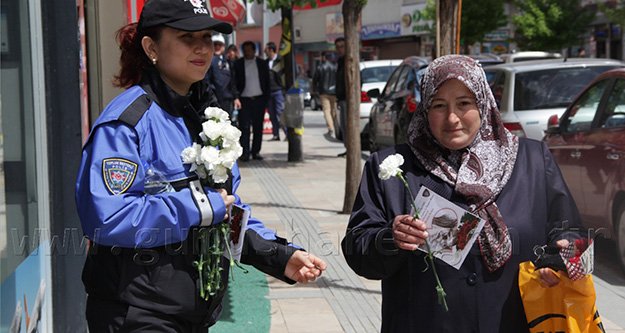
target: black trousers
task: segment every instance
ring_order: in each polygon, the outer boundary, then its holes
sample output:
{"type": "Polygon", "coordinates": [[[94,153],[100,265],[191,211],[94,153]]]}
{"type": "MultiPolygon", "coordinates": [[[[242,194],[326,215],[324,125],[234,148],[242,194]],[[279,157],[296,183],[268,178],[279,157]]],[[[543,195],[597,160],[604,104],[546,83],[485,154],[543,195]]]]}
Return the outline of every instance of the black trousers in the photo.
{"type": "Polygon", "coordinates": [[[242,157],[249,157],[250,153],[250,126],[252,127],[253,135],[251,151],[252,156],[260,153],[262,143],[263,125],[265,110],[267,106],[268,100],[265,96],[259,96],[257,97],[240,97],[241,109],[238,116],[239,129],[241,130],[240,142],[243,150],[242,157]]]}
{"type": "Polygon", "coordinates": [[[195,333],[208,333],[208,327],[193,324],[176,316],[144,309],[121,302],[101,299],[89,296],[87,300],[86,314],[89,331],[102,333],[109,332],[149,332],[172,333],[184,332],[195,333]]]}

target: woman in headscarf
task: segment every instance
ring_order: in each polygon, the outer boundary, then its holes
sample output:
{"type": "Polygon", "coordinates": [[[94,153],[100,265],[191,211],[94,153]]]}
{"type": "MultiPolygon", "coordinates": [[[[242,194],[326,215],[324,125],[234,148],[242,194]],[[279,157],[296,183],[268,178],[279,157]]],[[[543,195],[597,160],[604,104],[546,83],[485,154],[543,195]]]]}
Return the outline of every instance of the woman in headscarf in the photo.
{"type": "MultiPolygon", "coordinates": [[[[368,279],[382,279],[382,332],[527,332],[528,328],[517,282],[519,263],[535,258],[533,246],[550,244],[562,247],[568,245],[567,237],[578,237],[567,229],[580,226],[579,213],[556,164],[546,145],[538,141],[516,137],[504,128],[494,99],[481,66],[468,56],[448,55],[437,59],[430,64],[421,83],[421,102],[410,124],[407,143],[372,154],[366,165],[342,247],[348,263],[356,273],[368,279]],[[399,178],[381,181],[378,177],[381,162],[392,154],[401,154],[405,160],[401,169],[413,193],[425,186],[448,200],[485,220],[485,224],[461,266],[457,269],[437,259],[433,262],[444,289],[449,310],[438,304],[434,274],[424,260],[425,252],[415,251],[430,236],[424,222],[409,215],[412,199],[399,178]]],[[[541,279],[546,286],[556,285],[559,281],[550,269],[540,269],[541,279]]]]}

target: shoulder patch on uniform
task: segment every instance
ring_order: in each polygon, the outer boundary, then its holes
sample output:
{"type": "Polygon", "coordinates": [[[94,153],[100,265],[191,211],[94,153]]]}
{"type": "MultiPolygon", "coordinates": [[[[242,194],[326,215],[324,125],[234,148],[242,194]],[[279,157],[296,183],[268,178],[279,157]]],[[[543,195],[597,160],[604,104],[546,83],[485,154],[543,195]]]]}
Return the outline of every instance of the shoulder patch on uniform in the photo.
{"type": "Polygon", "coordinates": [[[121,158],[109,158],[102,161],[102,174],[104,182],[107,188],[112,194],[117,195],[124,193],[133,183],[138,169],[137,164],[128,160],[121,158]]]}

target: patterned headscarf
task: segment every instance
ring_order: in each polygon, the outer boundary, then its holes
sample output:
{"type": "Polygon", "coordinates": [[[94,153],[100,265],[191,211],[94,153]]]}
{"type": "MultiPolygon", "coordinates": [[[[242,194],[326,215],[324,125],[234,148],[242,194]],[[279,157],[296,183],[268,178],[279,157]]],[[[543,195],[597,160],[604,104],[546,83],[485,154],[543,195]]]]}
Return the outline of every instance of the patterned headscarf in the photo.
{"type": "Polygon", "coordinates": [[[429,65],[421,83],[421,93],[422,99],[408,129],[408,143],[417,158],[429,172],[454,187],[456,192],[464,196],[470,206],[470,210],[487,221],[478,238],[483,260],[491,273],[504,265],[511,255],[512,249],[510,235],[495,201],[512,174],[518,151],[518,138],[504,128],[495,100],[486,79],[484,71],[476,61],[469,57],[458,55],[448,55],[436,59],[429,65]],[[440,145],[433,135],[429,127],[427,113],[433,98],[441,85],[449,79],[456,79],[463,83],[475,96],[481,119],[481,126],[474,140],[469,146],[459,150],[450,150],[440,145]]]}

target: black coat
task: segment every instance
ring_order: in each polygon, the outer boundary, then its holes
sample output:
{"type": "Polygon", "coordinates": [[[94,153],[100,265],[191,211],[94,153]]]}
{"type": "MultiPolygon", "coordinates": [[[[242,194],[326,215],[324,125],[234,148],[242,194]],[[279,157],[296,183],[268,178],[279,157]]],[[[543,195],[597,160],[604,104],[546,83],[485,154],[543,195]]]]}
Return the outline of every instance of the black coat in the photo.
{"type": "Polygon", "coordinates": [[[561,223],[567,219],[570,227],[580,227],[579,213],[558,168],[545,144],[534,140],[521,139],[517,160],[512,176],[496,201],[512,238],[513,254],[505,266],[490,274],[482,261],[477,241],[459,271],[437,259],[436,268],[447,295],[448,313],[437,302],[434,277],[431,268],[425,272],[424,253],[398,250],[392,241],[391,224],[395,216],[410,213],[410,200],[400,180],[395,177],[382,182],[378,177],[379,165],[388,155],[401,152],[406,161],[402,167],[414,194],[423,183],[439,194],[466,209],[465,200],[454,192],[452,187],[426,172],[416,159],[407,145],[400,145],[372,154],[366,165],[345,238],[342,242],[343,253],[350,267],[358,274],[366,278],[382,280],[382,332],[529,332],[518,288],[518,263],[534,258],[532,247],[566,237],[579,238],[579,232],[565,232],[561,223]]]}
{"type": "MultiPolygon", "coordinates": [[[[267,61],[259,58],[255,58],[258,71],[258,76],[260,81],[260,85],[264,96],[269,97],[271,93],[270,86],[270,81],[269,69],[267,61]]],[[[245,77],[245,58],[242,57],[236,60],[234,64],[235,72],[235,83],[236,87],[235,92],[236,94],[235,98],[240,98],[243,91],[245,87],[246,82],[245,77]]]]}
{"type": "Polygon", "coordinates": [[[225,103],[224,101],[233,99],[236,93],[235,82],[233,76],[233,63],[223,54],[221,55],[215,55],[212,60],[212,62],[206,77],[207,82],[212,89],[218,100],[220,105],[225,103]]]}

